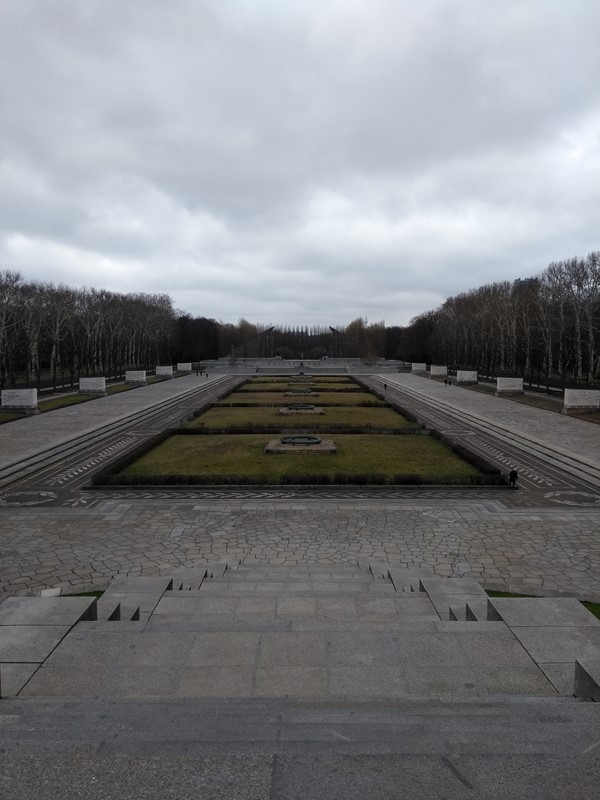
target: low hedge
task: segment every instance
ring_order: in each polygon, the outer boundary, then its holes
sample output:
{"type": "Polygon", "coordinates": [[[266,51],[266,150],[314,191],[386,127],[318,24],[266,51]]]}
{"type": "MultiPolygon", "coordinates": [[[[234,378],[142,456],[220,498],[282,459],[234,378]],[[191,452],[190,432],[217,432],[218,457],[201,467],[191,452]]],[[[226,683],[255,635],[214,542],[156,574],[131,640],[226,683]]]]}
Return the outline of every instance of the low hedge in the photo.
{"type": "Polygon", "coordinates": [[[506,480],[501,474],[464,477],[454,479],[431,476],[427,478],[414,474],[398,474],[391,476],[376,473],[323,475],[323,474],[306,474],[285,475],[275,484],[266,478],[235,475],[187,475],[125,476],[113,474],[99,474],[94,480],[95,484],[101,486],[188,486],[193,485],[220,486],[311,485],[319,486],[323,485],[392,486],[413,485],[466,486],[506,486],[506,480]]]}

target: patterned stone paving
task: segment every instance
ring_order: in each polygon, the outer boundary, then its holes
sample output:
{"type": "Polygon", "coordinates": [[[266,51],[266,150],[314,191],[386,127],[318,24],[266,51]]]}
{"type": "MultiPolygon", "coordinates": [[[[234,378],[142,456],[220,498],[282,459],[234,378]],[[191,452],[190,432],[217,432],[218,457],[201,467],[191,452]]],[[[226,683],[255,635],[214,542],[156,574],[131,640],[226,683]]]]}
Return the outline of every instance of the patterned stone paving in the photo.
{"type": "Polygon", "coordinates": [[[589,509],[508,509],[499,501],[448,504],[444,501],[414,502],[304,500],[267,502],[263,500],[215,501],[116,500],[104,500],[92,508],[41,508],[5,507],[0,514],[1,592],[16,594],[51,586],[76,587],[91,584],[104,585],[114,574],[157,575],[176,567],[189,567],[224,557],[237,557],[247,564],[321,564],[352,563],[361,558],[389,559],[408,567],[432,567],[439,576],[470,574],[492,586],[525,592],[566,592],[585,598],[600,598],[600,512],[589,509]]]}

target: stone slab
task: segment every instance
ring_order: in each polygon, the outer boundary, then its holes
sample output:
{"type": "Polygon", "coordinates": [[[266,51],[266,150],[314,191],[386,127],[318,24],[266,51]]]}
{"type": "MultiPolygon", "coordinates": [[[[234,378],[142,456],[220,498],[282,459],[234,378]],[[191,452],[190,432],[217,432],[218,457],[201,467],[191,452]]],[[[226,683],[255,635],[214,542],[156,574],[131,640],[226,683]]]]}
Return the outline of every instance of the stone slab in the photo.
{"type": "Polygon", "coordinates": [[[42,663],[48,657],[70,630],[70,626],[49,626],[19,625],[15,626],[5,625],[0,630],[0,663],[42,663]]]}
{"type": "Polygon", "coordinates": [[[600,408],[600,390],[581,390],[565,389],[564,396],[564,410],[587,409],[596,409],[600,408]]]}
{"type": "Polygon", "coordinates": [[[40,667],[20,692],[20,697],[97,697],[106,671],[100,666],[91,664],[84,667],[64,666],[55,667],[51,666],[40,667]]]}
{"type": "Polygon", "coordinates": [[[0,626],[37,626],[46,625],[71,626],[81,619],[96,619],[96,597],[63,597],[54,598],[50,597],[29,598],[25,597],[11,597],[4,601],[0,607],[0,626]]]}
{"type": "Polygon", "coordinates": [[[38,396],[36,387],[31,389],[18,389],[2,390],[0,393],[0,404],[3,409],[28,410],[31,409],[36,409],[38,405],[38,396]]]}
{"type": "Polygon", "coordinates": [[[192,370],[192,363],[190,362],[178,362],[177,365],[177,371],[180,372],[191,372],[192,370]]]}
{"type": "Polygon", "coordinates": [[[488,620],[501,619],[511,627],[540,626],[562,627],[587,626],[600,628],[600,620],[593,615],[575,598],[488,598],[488,620]]]}
{"type": "Polygon", "coordinates": [[[411,371],[414,372],[425,372],[427,368],[426,363],[420,362],[415,362],[411,364],[411,371]]]}
{"type": "Polygon", "coordinates": [[[147,380],[146,370],[128,370],[125,374],[125,383],[138,383],[145,384],[147,380]]]}
{"type": "Polygon", "coordinates": [[[480,583],[469,577],[462,578],[424,578],[420,579],[420,584],[422,591],[435,593],[465,595],[481,595],[486,597],[486,593],[480,583]]]}
{"type": "Polygon", "coordinates": [[[575,663],[574,680],[574,693],[576,697],[589,701],[600,702],[600,658],[586,658],[580,659],[578,658],[575,663]]]}
{"type": "Polygon", "coordinates": [[[120,608],[120,612],[119,616],[121,620],[132,619],[135,609],[139,609],[141,616],[148,616],[153,613],[162,596],[161,590],[153,593],[148,591],[136,593],[130,592],[121,592],[107,591],[103,596],[103,607],[107,607],[106,604],[110,603],[119,604],[120,608]],[[128,609],[131,609],[131,613],[128,617],[128,609]]]}
{"type": "Polygon", "coordinates": [[[23,687],[29,680],[39,667],[38,663],[2,663],[0,666],[0,698],[16,697],[23,687]]]}
{"type": "Polygon", "coordinates": [[[431,365],[430,370],[430,377],[437,376],[441,376],[445,377],[448,373],[448,367],[444,365],[431,365]]]}
{"type": "Polygon", "coordinates": [[[177,692],[177,697],[216,697],[220,698],[243,697],[250,697],[253,692],[253,683],[255,671],[254,667],[238,666],[194,667],[190,666],[183,669],[177,692]]]}
{"type": "Polygon", "coordinates": [[[553,685],[558,693],[562,695],[572,696],[574,693],[575,671],[575,665],[571,662],[560,662],[556,663],[542,663],[538,664],[539,667],[553,685]]]}
{"type": "Polygon", "coordinates": [[[79,383],[79,392],[82,394],[98,394],[102,395],[106,394],[106,377],[92,377],[90,378],[80,378],[79,383]]]}
{"type": "Polygon", "coordinates": [[[251,666],[257,663],[259,640],[259,634],[254,632],[226,632],[218,631],[194,634],[193,645],[186,662],[186,666],[196,667],[201,666],[251,666]]]}
{"type": "Polygon", "coordinates": [[[325,699],[328,694],[328,678],[327,671],[324,667],[310,666],[289,666],[284,669],[270,666],[268,667],[259,667],[256,671],[255,695],[259,697],[277,697],[281,696],[298,697],[306,699],[325,699]]]}
{"type": "Polygon", "coordinates": [[[322,667],[325,663],[325,640],[321,634],[313,633],[274,632],[261,634],[260,647],[258,661],[259,667],[268,667],[272,669],[282,669],[290,667],[322,667]]]}
{"type": "Polygon", "coordinates": [[[164,592],[172,588],[173,579],[170,577],[157,577],[149,576],[127,577],[115,577],[109,584],[106,591],[110,593],[131,593],[138,594],[147,592],[153,594],[159,592],[164,592]]]}
{"type": "Polygon", "coordinates": [[[155,371],[156,376],[173,377],[173,366],[169,365],[163,366],[156,366],[155,371]]]}
{"type": "Polygon", "coordinates": [[[496,396],[506,395],[523,394],[523,378],[509,377],[498,377],[496,384],[496,396]]]}
{"type": "Polygon", "coordinates": [[[577,659],[600,659],[600,628],[596,627],[514,627],[512,631],[535,661],[541,663],[573,662],[577,659]]]}
{"type": "Polygon", "coordinates": [[[194,634],[189,632],[158,631],[147,631],[136,628],[129,630],[119,627],[119,623],[105,623],[116,627],[113,634],[106,626],[102,631],[86,630],[86,626],[78,626],[56,649],[47,661],[45,666],[76,667],[85,667],[89,666],[108,667],[116,666],[165,667],[185,664],[194,644],[194,634]]]}
{"type": "Polygon", "coordinates": [[[465,370],[457,370],[456,380],[458,384],[465,383],[478,383],[478,375],[477,371],[465,370]]]}

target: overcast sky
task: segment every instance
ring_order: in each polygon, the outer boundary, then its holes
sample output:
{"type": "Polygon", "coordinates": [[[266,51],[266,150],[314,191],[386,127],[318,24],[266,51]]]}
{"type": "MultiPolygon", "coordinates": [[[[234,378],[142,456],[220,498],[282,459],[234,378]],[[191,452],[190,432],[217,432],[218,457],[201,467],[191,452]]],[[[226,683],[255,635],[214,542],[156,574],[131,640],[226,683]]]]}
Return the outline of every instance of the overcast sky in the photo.
{"type": "Polygon", "coordinates": [[[600,2],[596,0],[209,0],[0,0],[0,269],[18,270],[27,278],[128,292],[168,293],[181,310],[234,322],[243,316],[256,323],[344,324],[360,316],[394,325],[441,304],[447,296],[490,282],[536,274],[552,261],[600,249],[600,2]]]}

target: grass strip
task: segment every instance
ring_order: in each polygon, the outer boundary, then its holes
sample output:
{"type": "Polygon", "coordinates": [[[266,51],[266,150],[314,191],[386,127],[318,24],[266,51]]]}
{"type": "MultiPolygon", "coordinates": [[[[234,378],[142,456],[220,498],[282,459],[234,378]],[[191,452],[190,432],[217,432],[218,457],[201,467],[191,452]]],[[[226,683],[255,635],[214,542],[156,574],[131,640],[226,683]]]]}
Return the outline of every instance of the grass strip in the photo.
{"type": "Polygon", "coordinates": [[[118,476],[123,482],[142,483],[149,477],[153,482],[180,483],[306,483],[435,483],[466,484],[493,483],[498,476],[486,476],[474,466],[465,462],[438,441],[422,436],[351,435],[343,434],[334,436],[339,451],[334,454],[264,454],[264,448],[271,436],[257,434],[206,436],[172,436],[123,469],[118,476]]]}
{"type": "MultiPolygon", "coordinates": [[[[328,407],[323,415],[280,415],[277,407],[231,407],[215,406],[184,426],[186,428],[224,428],[271,425],[282,429],[291,427],[314,428],[319,429],[333,425],[337,425],[382,428],[395,428],[406,427],[411,424],[402,416],[390,408],[340,407],[328,407]]],[[[288,403],[281,403],[284,408],[288,403]]]]}

